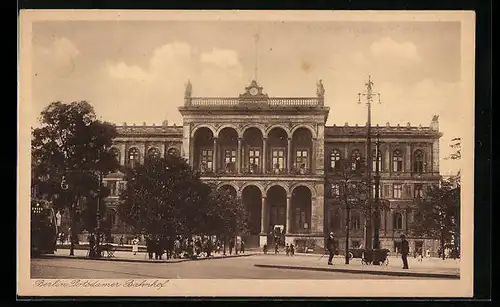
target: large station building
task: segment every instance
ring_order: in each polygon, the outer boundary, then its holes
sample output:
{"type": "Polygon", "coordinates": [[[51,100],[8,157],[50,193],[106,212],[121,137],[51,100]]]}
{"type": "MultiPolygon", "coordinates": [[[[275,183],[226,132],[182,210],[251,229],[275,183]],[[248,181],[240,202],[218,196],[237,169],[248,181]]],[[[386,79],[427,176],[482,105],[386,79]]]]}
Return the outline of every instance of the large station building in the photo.
{"type": "MultiPolygon", "coordinates": [[[[307,241],[323,247],[325,234],[331,231],[335,233],[342,249],[345,243],[345,208],[337,199],[339,188],[333,169],[340,159],[358,159],[366,157],[366,127],[345,124],[326,126],[329,108],[324,105],[324,89],[319,82],[317,94],[310,97],[269,97],[256,82],[252,81],[238,97],[192,97],[192,85],[188,82],[183,106],[178,109],[184,118],[182,126],[172,126],[165,122],[160,126],[144,124],[140,126],[123,124],[117,127],[119,135],[114,141],[112,149],[121,164],[130,166],[141,163],[151,155],[162,156],[169,154],[181,155],[197,170],[202,173],[202,180],[215,183],[218,187],[228,189],[235,195],[240,197],[248,212],[250,235],[245,239],[248,246],[261,246],[270,240],[272,231],[278,226],[283,229],[286,241],[301,245],[307,241]]],[[[406,234],[409,239],[411,250],[421,247],[435,253],[439,245],[434,240],[412,237],[409,228],[414,212],[413,207],[415,197],[422,196],[428,186],[439,181],[439,141],[440,137],[438,117],[436,115],[427,126],[396,125],[372,126],[372,134],[378,134],[381,142],[379,159],[373,159],[373,170],[378,162],[381,176],[380,197],[390,202],[390,209],[382,210],[380,224],[381,247],[397,252],[400,234],[406,234]]],[[[115,213],[120,190],[126,188],[122,173],[115,173],[105,178],[105,184],[111,188],[111,196],[107,199],[110,217],[118,232],[120,222],[115,213]]],[[[353,209],[350,222],[350,246],[356,247],[363,242],[364,230],[364,215],[353,209]]]]}

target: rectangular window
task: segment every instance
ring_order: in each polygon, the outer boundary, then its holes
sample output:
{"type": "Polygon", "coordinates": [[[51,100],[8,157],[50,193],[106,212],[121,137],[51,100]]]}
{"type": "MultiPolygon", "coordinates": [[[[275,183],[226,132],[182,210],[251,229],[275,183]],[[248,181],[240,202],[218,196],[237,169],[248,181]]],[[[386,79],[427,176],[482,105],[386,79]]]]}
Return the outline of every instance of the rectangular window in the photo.
{"type": "MultiPolygon", "coordinates": [[[[382,192],[382,186],[383,185],[379,184],[379,198],[382,198],[383,197],[382,192]]],[[[372,187],[372,197],[375,198],[375,194],[376,190],[375,184],[373,184],[372,187]]]]}
{"type": "Polygon", "coordinates": [[[412,198],[412,196],[411,185],[409,184],[405,184],[405,198],[412,198]]]}
{"type": "Polygon", "coordinates": [[[340,187],[338,183],[333,183],[331,186],[331,194],[333,197],[337,197],[340,196],[340,187]]]}
{"type": "Polygon", "coordinates": [[[273,149],[272,152],[272,166],[274,170],[281,170],[285,169],[285,153],[284,149],[273,149]]]}
{"type": "Polygon", "coordinates": [[[110,196],[115,196],[117,195],[116,186],[116,181],[107,181],[107,187],[110,191],[110,196]]]}
{"type": "Polygon", "coordinates": [[[384,187],[384,197],[391,198],[391,196],[390,185],[385,184],[384,187]]]}
{"type": "Polygon", "coordinates": [[[120,194],[124,191],[126,190],[126,186],[124,181],[120,181],[118,184],[118,193],[120,193],[120,194]]]}
{"type": "Polygon", "coordinates": [[[401,198],[402,196],[402,184],[398,183],[395,183],[393,186],[393,197],[396,198],[401,198]]]}
{"type": "Polygon", "coordinates": [[[228,149],[224,150],[224,166],[226,171],[230,172],[234,172],[236,169],[236,149],[228,149]]]}
{"type": "Polygon", "coordinates": [[[249,152],[249,159],[248,164],[249,162],[250,171],[256,171],[260,166],[260,150],[258,149],[250,149],[249,152]]]}
{"type": "Polygon", "coordinates": [[[209,171],[213,170],[213,150],[211,149],[203,149],[201,153],[201,163],[200,168],[201,166],[201,171],[209,171]]]}
{"type": "Polygon", "coordinates": [[[297,150],[296,152],[296,156],[295,167],[299,170],[306,170],[308,167],[308,151],[306,150],[297,150]]]}
{"type": "Polygon", "coordinates": [[[417,198],[422,198],[423,196],[423,184],[415,184],[414,187],[414,197],[417,198]]]}

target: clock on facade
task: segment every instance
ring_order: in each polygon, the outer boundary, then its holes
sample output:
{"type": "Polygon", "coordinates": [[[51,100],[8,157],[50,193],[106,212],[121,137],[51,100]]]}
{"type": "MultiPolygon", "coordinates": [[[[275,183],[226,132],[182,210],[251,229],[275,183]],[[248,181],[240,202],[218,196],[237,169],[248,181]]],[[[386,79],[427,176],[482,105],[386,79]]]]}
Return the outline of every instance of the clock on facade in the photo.
{"type": "Polygon", "coordinates": [[[249,91],[251,95],[257,95],[258,91],[258,89],[254,87],[251,87],[249,91]]]}

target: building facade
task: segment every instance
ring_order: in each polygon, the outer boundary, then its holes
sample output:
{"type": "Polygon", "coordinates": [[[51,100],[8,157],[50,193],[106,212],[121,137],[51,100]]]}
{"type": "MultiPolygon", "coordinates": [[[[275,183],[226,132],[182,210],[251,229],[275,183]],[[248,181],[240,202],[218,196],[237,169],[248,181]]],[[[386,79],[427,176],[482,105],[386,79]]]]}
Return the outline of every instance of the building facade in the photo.
{"type": "MultiPolygon", "coordinates": [[[[325,233],[333,231],[339,239],[341,249],[345,243],[345,209],[337,199],[338,184],[333,173],[335,163],[341,159],[357,159],[366,157],[366,127],[343,125],[325,126],[330,109],[324,105],[324,90],[320,81],[315,97],[269,97],[256,82],[252,81],[240,96],[225,98],[191,97],[192,87],[188,82],[183,106],[178,109],[183,117],[183,126],[169,126],[167,122],[160,126],[129,126],[125,124],[117,127],[119,134],[111,148],[122,165],[132,166],[152,155],[161,156],[168,154],[182,155],[193,168],[201,172],[202,180],[214,183],[220,188],[224,188],[240,198],[247,211],[250,234],[246,239],[247,246],[260,246],[272,239],[272,234],[277,225],[282,230],[286,241],[301,245],[306,241],[323,248],[325,233]]],[[[404,233],[410,238],[412,249],[421,247],[434,253],[437,249],[437,242],[411,237],[408,229],[412,219],[414,198],[423,195],[427,186],[439,181],[439,124],[436,115],[428,126],[373,126],[372,132],[380,135],[380,149],[381,197],[388,200],[390,207],[382,212],[380,227],[381,246],[396,253],[400,235],[404,233]]],[[[103,179],[112,192],[107,200],[112,222],[118,226],[118,219],[115,215],[119,192],[126,187],[122,173],[114,173],[103,179]]],[[[363,241],[364,215],[354,210],[351,215],[351,246],[355,247],[363,241]]]]}

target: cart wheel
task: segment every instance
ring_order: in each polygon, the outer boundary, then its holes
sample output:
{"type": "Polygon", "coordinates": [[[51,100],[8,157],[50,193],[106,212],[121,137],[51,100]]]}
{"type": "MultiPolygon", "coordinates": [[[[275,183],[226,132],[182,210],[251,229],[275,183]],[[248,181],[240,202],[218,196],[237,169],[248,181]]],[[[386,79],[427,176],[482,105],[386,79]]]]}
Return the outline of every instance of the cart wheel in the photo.
{"type": "Polygon", "coordinates": [[[348,257],[349,255],[349,260],[352,260],[353,258],[353,253],[351,252],[349,252],[348,257]]]}

